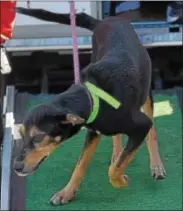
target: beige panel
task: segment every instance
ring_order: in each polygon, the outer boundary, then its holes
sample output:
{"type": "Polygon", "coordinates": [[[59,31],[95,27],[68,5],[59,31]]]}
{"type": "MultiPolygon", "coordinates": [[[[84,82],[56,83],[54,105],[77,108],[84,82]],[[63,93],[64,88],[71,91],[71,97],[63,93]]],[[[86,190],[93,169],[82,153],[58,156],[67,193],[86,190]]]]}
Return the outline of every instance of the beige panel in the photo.
{"type": "MultiPolygon", "coordinates": [[[[46,24],[44,25],[31,25],[25,26],[27,25],[21,26],[15,26],[13,35],[13,39],[17,39],[36,38],[42,38],[61,37],[71,37],[71,27],[69,26],[59,24],[49,25],[50,24],[46,25],[46,24]]],[[[77,36],[89,36],[93,33],[88,30],[77,27],[77,36]]]]}

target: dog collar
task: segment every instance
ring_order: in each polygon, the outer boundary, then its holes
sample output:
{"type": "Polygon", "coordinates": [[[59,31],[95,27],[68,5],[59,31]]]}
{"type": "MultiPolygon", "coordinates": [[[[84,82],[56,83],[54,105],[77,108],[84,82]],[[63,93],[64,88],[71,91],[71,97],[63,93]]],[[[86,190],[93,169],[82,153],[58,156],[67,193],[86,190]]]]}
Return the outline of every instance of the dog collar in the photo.
{"type": "Polygon", "coordinates": [[[121,103],[109,94],[103,90],[97,87],[93,84],[89,82],[85,82],[85,85],[88,89],[91,95],[93,101],[93,105],[92,112],[91,112],[89,117],[87,121],[87,124],[92,123],[96,118],[98,114],[100,105],[99,102],[99,97],[111,106],[116,109],[118,109],[120,107],[121,103]]]}

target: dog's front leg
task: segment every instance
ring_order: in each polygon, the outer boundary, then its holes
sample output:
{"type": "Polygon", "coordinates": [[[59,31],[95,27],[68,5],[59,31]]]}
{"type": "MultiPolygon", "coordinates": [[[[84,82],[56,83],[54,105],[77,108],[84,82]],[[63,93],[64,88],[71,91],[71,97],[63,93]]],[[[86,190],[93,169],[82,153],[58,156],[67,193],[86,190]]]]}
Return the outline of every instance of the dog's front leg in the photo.
{"type": "Polygon", "coordinates": [[[128,186],[128,178],[124,173],[125,170],[133,158],[137,149],[141,144],[147,135],[152,125],[152,122],[148,116],[147,116],[143,113],[139,111],[136,111],[136,112],[132,114],[132,118],[128,120],[129,122],[130,120],[129,125],[131,125],[132,131],[127,133],[128,137],[128,140],[127,145],[121,153],[116,161],[110,165],[108,173],[110,182],[114,188],[122,188],[128,186]]]}
{"type": "Polygon", "coordinates": [[[66,204],[74,198],[76,192],[77,192],[84,177],[85,172],[90,161],[92,156],[94,153],[100,140],[101,136],[92,131],[88,131],[83,149],[79,159],[77,163],[73,173],[69,182],[62,190],[58,192],[52,197],[50,202],[54,205],[66,204]]]}

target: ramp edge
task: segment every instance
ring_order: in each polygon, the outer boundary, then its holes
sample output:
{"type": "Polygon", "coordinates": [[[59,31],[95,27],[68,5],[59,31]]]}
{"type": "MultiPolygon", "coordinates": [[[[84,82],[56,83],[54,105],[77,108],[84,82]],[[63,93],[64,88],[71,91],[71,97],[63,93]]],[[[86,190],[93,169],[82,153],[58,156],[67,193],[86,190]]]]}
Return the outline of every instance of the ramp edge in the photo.
{"type": "Polygon", "coordinates": [[[3,141],[2,156],[2,162],[1,181],[1,210],[10,210],[10,203],[11,179],[11,166],[12,156],[13,142],[14,114],[14,104],[15,90],[14,86],[7,86],[6,91],[6,101],[5,124],[3,141]]]}

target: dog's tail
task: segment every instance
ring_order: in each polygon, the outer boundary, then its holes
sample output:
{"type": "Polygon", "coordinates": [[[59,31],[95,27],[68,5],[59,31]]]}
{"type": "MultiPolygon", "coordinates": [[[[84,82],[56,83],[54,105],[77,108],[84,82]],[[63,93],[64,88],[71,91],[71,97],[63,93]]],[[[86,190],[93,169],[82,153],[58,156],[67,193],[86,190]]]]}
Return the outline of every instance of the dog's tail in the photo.
{"type": "MultiPolygon", "coordinates": [[[[16,7],[16,12],[33,17],[39,19],[47,21],[60,23],[63,24],[70,25],[70,14],[62,14],[56,13],[41,9],[29,9],[20,7],[16,7]]],[[[82,12],[83,13],[80,13],[76,14],[76,26],[80,27],[85,28],[92,31],[95,27],[100,21],[100,20],[94,18],[82,12]]]]}

